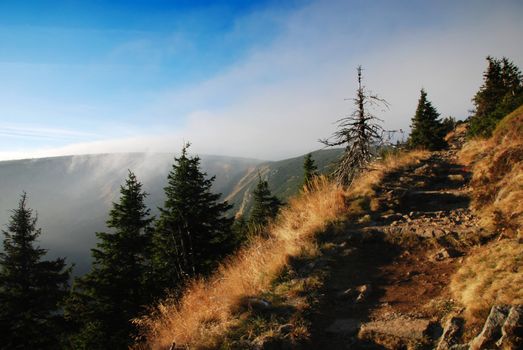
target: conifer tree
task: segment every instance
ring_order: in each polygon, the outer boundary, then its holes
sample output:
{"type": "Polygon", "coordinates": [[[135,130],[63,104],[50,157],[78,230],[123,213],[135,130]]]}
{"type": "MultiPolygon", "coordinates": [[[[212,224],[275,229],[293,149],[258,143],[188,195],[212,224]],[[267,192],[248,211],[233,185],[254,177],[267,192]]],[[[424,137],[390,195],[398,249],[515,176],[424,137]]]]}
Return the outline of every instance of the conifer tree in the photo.
{"type": "Polygon", "coordinates": [[[151,302],[150,291],[151,274],[150,261],[150,248],[151,232],[149,228],[152,220],[144,202],[147,195],[142,189],[142,185],[130,170],[128,177],[120,190],[121,195],[118,203],[114,203],[106,223],[111,232],[96,232],[98,241],[96,248],[92,249],[93,263],[92,271],[75,281],[72,295],[67,303],[66,314],[77,330],[70,338],[71,345],[78,349],[124,349],[130,345],[135,331],[130,319],[138,316],[145,306],[151,302]]]}
{"type": "Polygon", "coordinates": [[[240,215],[235,218],[233,223],[231,227],[233,234],[234,243],[233,246],[235,247],[239,247],[247,241],[249,234],[249,228],[248,224],[243,215],[240,215]]]}
{"type": "Polygon", "coordinates": [[[303,187],[308,188],[310,188],[310,185],[312,180],[316,175],[317,177],[317,167],[315,163],[311,153],[310,153],[305,156],[304,161],[303,167],[304,171],[304,176],[303,187]]]}
{"type": "Polygon", "coordinates": [[[486,137],[491,134],[499,120],[523,103],[523,80],[521,72],[515,64],[506,58],[498,59],[489,56],[487,57],[488,65],[487,69],[484,73],[484,82],[472,100],[475,108],[470,119],[470,133],[473,137],[477,135],[486,137]]]}
{"type": "Polygon", "coordinates": [[[157,222],[153,240],[154,244],[154,263],[157,285],[162,289],[175,289],[181,286],[187,278],[210,273],[221,259],[232,251],[234,247],[234,238],[231,229],[233,219],[225,216],[227,211],[232,208],[226,201],[219,202],[220,194],[212,193],[211,188],[215,177],[206,178],[207,175],[200,170],[200,157],[190,157],[187,151],[190,145],[188,142],[183,148],[181,156],[176,158],[171,171],[168,176],[168,184],[165,188],[166,201],[163,208],[160,208],[160,216],[157,222]]]}
{"type": "Polygon", "coordinates": [[[432,104],[427,98],[427,94],[424,89],[421,89],[420,96],[415,114],[412,119],[411,129],[411,133],[408,140],[408,146],[411,148],[425,148],[431,150],[436,150],[444,148],[446,145],[444,138],[446,128],[439,119],[440,115],[432,104]]]}
{"type": "Polygon", "coordinates": [[[357,69],[357,75],[358,87],[356,91],[356,97],[352,99],[356,107],[352,114],[337,121],[339,130],[333,134],[333,142],[328,139],[319,140],[328,147],[345,145],[345,150],[341,157],[333,174],[337,182],[345,186],[349,186],[357,174],[367,168],[374,155],[373,148],[377,146],[382,141],[381,134],[382,127],[377,122],[382,121],[371,113],[371,109],[380,105],[388,106],[386,101],[368,91],[362,83],[362,69],[360,65],[357,69]]]}
{"type": "Polygon", "coordinates": [[[273,196],[269,188],[268,181],[262,179],[260,175],[258,175],[259,179],[258,183],[253,193],[253,206],[250,214],[249,223],[250,228],[256,231],[264,227],[270,220],[275,218],[282,204],[280,200],[275,196],[273,196]]]}
{"type": "Polygon", "coordinates": [[[19,202],[18,208],[13,210],[6,230],[2,231],[5,237],[3,242],[4,250],[0,255],[0,324],[1,334],[0,347],[4,349],[54,349],[58,348],[63,328],[63,319],[60,313],[61,304],[68,291],[68,284],[71,268],[66,267],[65,259],[59,258],[55,260],[43,260],[46,250],[36,246],[37,239],[41,234],[41,229],[35,227],[37,219],[33,214],[32,209],[27,207],[27,195],[23,193],[19,202]]]}

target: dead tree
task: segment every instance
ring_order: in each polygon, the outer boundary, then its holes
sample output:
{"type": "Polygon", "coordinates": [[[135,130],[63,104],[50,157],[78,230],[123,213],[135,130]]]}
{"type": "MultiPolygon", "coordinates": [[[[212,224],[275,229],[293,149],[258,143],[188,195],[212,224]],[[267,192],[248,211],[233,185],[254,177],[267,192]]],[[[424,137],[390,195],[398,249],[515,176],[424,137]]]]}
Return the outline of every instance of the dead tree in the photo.
{"type": "Polygon", "coordinates": [[[356,107],[352,114],[337,121],[338,129],[329,139],[319,140],[328,147],[346,145],[345,151],[341,157],[333,174],[336,181],[345,186],[349,186],[352,182],[358,173],[367,168],[374,155],[373,149],[381,143],[382,137],[382,127],[378,124],[381,120],[373,115],[370,111],[379,106],[383,106],[388,108],[388,103],[384,100],[373,94],[362,85],[362,69],[360,65],[357,69],[358,79],[358,87],[355,98],[351,99],[354,103],[356,107]]]}

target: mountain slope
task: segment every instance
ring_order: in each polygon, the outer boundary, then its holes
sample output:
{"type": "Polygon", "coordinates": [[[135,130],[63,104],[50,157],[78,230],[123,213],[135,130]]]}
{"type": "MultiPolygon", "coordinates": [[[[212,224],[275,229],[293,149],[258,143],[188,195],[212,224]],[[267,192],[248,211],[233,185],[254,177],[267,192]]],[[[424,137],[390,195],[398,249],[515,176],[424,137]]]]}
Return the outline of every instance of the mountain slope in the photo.
{"type": "MultiPolygon", "coordinates": [[[[230,202],[235,204],[235,210],[241,214],[248,215],[252,206],[252,193],[258,182],[258,176],[260,176],[268,181],[271,192],[279,198],[284,201],[299,191],[303,181],[303,168],[304,156],[300,156],[280,161],[263,163],[249,171],[245,175],[230,192],[226,198],[230,202]]],[[[328,149],[311,152],[314,160],[320,173],[325,173],[329,172],[331,166],[341,154],[342,149],[328,149]]]]}
{"type": "MultiPolygon", "coordinates": [[[[95,232],[106,230],[105,223],[112,202],[117,200],[120,186],[126,177],[128,169],[133,171],[144,185],[144,189],[149,195],[146,202],[153,214],[157,214],[157,208],[163,205],[164,197],[163,189],[173,162],[173,154],[160,154],[128,153],[130,154],[111,154],[70,156],[0,162],[0,225],[6,225],[10,214],[10,209],[15,207],[22,192],[27,192],[30,207],[38,213],[38,226],[42,228],[41,246],[49,251],[51,257],[64,256],[76,264],[75,273],[81,274],[89,270],[90,250],[96,243],[95,232]]],[[[251,159],[201,155],[201,169],[210,176],[216,176],[213,186],[213,191],[223,194],[222,198],[236,205],[234,210],[250,208],[250,192],[257,182],[258,172],[268,177],[272,188],[276,194],[286,198],[296,192],[301,181],[303,156],[276,162],[269,162],[251,159]]],[[[313,152],[322,168],[333,159],[337,153],[330,151],[313,152]]]]}
{"type": "MultiPolygon", "coordinates": [[[[105,230],[105,222],[112,202],[117,200],[120,186],[127,176],[128,169],[133,170],[144,185],[144,189],[149,195],[146,203],[154,215],[157,211],[157,207],[163,205],[164,197],[163,188],[166,184],[166,179],[173,162],[173,156],[169,154],[153,154],[134,153],[130,154],[112,154],[73,156],[0,162],[0,225],[6,225],[11,208],[15,207],[22,191],[27,192],[30,207],[38,213],[38,226],[42,227],[41,246],[49,250],[50,256],[67,256],[69,262],[76,262],[75,273],[84,273],[89,268],[90,250],[95,244],[95,232],[105,230]]],[[[202,156],[202,169],[210,175],[216,175],[213,190],[225,194],[243,177],[245,172],[259,164],[259,160],[214,156],[202,156]]]]}

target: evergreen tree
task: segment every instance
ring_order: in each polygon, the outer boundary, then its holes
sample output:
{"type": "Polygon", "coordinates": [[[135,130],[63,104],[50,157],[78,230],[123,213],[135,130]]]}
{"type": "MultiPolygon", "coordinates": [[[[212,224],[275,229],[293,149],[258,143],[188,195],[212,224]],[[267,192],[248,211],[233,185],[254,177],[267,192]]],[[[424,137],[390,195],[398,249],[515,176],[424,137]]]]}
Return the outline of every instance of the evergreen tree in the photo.
{"type": "Polygon", "coordinates": [[[188,156],[187,151],[190,143],[183,146],[181,157],[176,158],[171,171],[168,176],[168,184],[165,188],[166,201],[163,208],[160,208],[160,215],[154,234],[154,263],[157,285],[162,289],[175,289],[189,277],[208,274],[214,269],[222,258],[231,252],[234,247],[234,238],[231,229],[233,218],[225,217],[226,212],[233,207],[226,202],[218,202],[221,195],[212,193],[211,188],[215,177],[207,179],[207,175],[200,170],[200,158],[188,156]]]}
{"type": "Polygon", "coordinates": [[[240,215],[235,218],[231,228],[232,229],[234,242],[233,246],[235,247],[239,247],[247,241],[249,236],[249,227],[247,222],[243,216],[244,215],[240,215]]]}
{"type": "Polygon", "coordinates": [[[388,106],[386,101],[369,92],[362,84],[362,69],[359,65],[357,72],[358,89],[356,91],[356,97],[352,99],[356,107],[352,114],[339,120],[338,123],[339,130],[333,134],[333,142],[328,139],[319,141],[330,147],[345,145],[345,150],[340,159],[333,175],[337,182],[348,187],[351,184],[356,175],[365,169],[375,155],[373,148],[382,142],[381,133],[382,129],[378,122],[380,120],[371,113],[372,108],[378,105],[383,105],[388,106]]]}
{"type": "Polygon", "coordinates": [[[66,267],[65,259],[43,260],[46,250],[36,246],[36,240],[41,234],[41,229],[36,229],[36,218],[31,209],[27,207],[27,195],[23,193],[19,202],[18,208],[13,210],[6,230],[2,231],[5,237],[3,242],[4,250],[0,255],[0,324],[1,334],[0,349],[54,349],[58,348],[63,328],[63,319],[60,313],[61,304],[68,291],[68,284],[71,268],[66,267]]]}
{"type": "Polygon", "coordinates": [[[303,167],[304,171],[304,176],[303,187],[308,188],[310,188],[310,185],[313,178],[318,175],[317,172],[317,167],[312,157],[312,156],[311,152],[305,156],[304,161],[303,167]]]}
{"type": "Polygon", "coordinates": [[[515,64],[506,58],[498,59],[489,56],[487,57],[488,65],[487,69],[484,73],[484,82],[472,100],[475,108],[470,119],[470,134],[473,136],[477,135],[487,137],[491,134],[499,120],[523,103],[523,81],[521,72],[515,64]]]}
{"type": "Polygon", "coordinates": [[[415,148],[419,147],[431,150],[436,150],[444,148],[446,144],[444,139],[446,126],[443,125],[439,119],[439,114],[432,104],[427,98],[427,93],[422,88],[416,112],[412,119],[411,129],[411,133],[408,140],[408,146],[411,148],[415,148]]]}
{"type": "Polygon", "coordinates": [[[71,337],[70,342],[75,349],[125,349],[131,344],[135,330],[130,320],[138,315],[151,300],[149,282],[151,282],[149,254],[151,234],[149,227],[153,219],[149,215],[149,211],[144,203],[147,194],[142,191],[142,185],[130,170],[124,186],[120,187],[120,203],[113,203],[106,226],[112,231],[95,233],[99,241],[96,249],[92,249],[93,263],[92,271],[75,281],[72,295],[67,303],[66,314],[77,330],[71,337]]]}
{"type": "Polygon", "coordinates": [[[265,180],[263,180],[259,174],[259,181],[253,193],[253,205],[249,220],[249,226],[256,231],[264,227],[270,220],[275,218],[282,204],[280,200],[275,196],[273,196],[269,188],[269,183],[265,180]]]}

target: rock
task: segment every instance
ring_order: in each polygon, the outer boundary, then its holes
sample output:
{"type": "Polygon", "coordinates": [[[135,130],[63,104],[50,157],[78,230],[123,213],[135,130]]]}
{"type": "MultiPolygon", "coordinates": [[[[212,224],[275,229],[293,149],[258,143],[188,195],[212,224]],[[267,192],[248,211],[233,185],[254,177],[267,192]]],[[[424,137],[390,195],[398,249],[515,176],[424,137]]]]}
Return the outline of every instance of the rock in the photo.
{"type": "Polygon", "coordinates": [[[357,333],[361,325],[360,321],[356,319],[337,319],[325,330],[327,333],[340,334],[348,335],[352,335],[357,333]]]}
{"type": "Polygon", "coordinates": [[[397,213],[393,214],[383,215],[381,218],[386,221],[396,221],[401,220],[403,216],[401,214],[397,213]]]}
{"type": "Polygon", "coordinates": [[[458,317],[453,317],[448,320],[443,331],[443,333],[437,346],[437,350],[450,350],[452,346],[457,345],[459,338],[460,338],[463,325],[463,319],[458,317]]]}
{"type": "Polygon", "coordinates": [[[339,292],[336,295],[337,298],[343,300],[352,299],[356,297],[357,297],[358,293],[355,289],[349,288],[349,289],[339,292]]]}
{"type": "Polygon", "coordinates": [[[470,349],[473,350],[490,349],[495,347],[495,343],[501,336],[501,329],[508,315],[510,310],[509,306],[503,305],[505,306],[493,306],[485,323],[481,333],[470,342],[470,349]]]}
{"type": "Polygon", "coordinates": [[[450,248],[443,248],[441,249],[431,256],[431,260],[436,261],[441,261],[449,258],[453,258],[457,257],[461,255],[457,250],[450,248]]]}
{"type": "Polygon", "coordinates": [[[358,303],[364,302],[368,297],[371,292],[372,292],[372,288],[370,284],[366,284],[358,287],[356,289],[359,293],[359,294],[356,299],[355,302],[358,303]]]}
{"type": "Polygon", "coordinates": [[[361,325],[360,336],[364,338],[372,337],[373,334],[388,335],[403,338],[421,340],[425,337],[430,335],[433,324],[430,320],[424,319],[411,319],[403,317],[399,317],[391,320],[375,321],[361,325]]]}
{"type": "Polygon", "coordinates": [[[270,309],[272,305],[271,304],[270,302],[266,300],[261,298],[251,297],[247,297],[243,298],[240,304],[242,307],[248,310],[259,311],[264,311],[270,309]]]}
{"type": "Polygon", "coordinates": [[[292,332],[294,328],[295,327],[291,324],[283,324],[285,325],[281,325],[278,329],[279,333],[284,334],[288,334],[292,332]]]}
{"type": "Polygon", "coordinates": [[[467,344],[457,344],[450,347],[449,350],[469,350],[470,348],[471,347],[467,344]]]}
{"type": "Polygon", "coordinates": [[[497,341],[496,345],[503,349],[523,349],[523,305],[518,305],[511,308],[507,317],[501,329],[502,337],[497,341]]]}
{"type": "Polygon", "coordinates": [[[424,165],[415,169],[414,172],[415,175],[420,176],[426,174],[429,170],[429,165],[427,164],[424,165]]]}
{"type": "Polygon", "coordinates": [[[411,277],[416,276],[420,274],[420,272],[416,271],[410,271],[406,273],[406,277],[410,278],[411,277]]]}
{"type": "Polygon", "coordinates": [[[262,337],[259,337],[253,341],[254,349],[259,350],[281,350],[286,348],[284,340],[276,337],[266,336],[262,337]]]}

